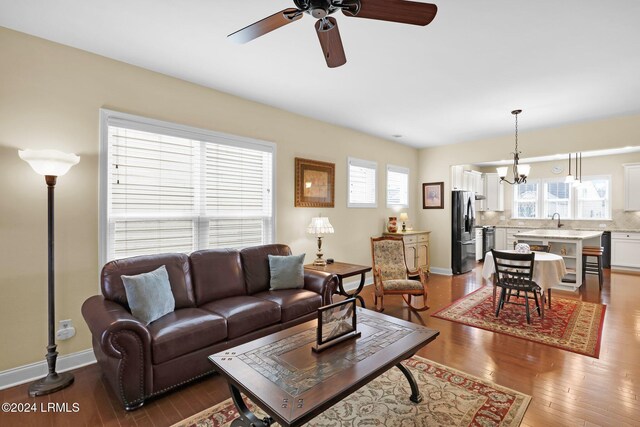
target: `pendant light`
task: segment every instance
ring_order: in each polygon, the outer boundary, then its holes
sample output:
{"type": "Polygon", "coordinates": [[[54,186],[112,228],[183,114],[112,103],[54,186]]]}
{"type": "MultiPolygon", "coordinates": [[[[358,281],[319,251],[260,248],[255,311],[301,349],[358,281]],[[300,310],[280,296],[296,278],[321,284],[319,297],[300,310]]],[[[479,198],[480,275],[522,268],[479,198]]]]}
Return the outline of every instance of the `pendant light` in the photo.
{"type": "Polygon", "coordinates": [[[574,177],[571,173],[571,161],[572,153],[569,153],[569,168],[567,177],[565,179],[565,183],[570,183],[574,182],[575,178],[574,177]]]}
{"type": "Polygon", "coordinates": [[[515,150],[513,153],[514,157],[513,164],[513,182],[506,179],[508,168],[507,166],[497,168],[497,172],[500,178],[500,182],[505,182],[514,185],[525,183],[530,171],[530,165],[525,164],[519,165],[519,154],[522,154],[518,149],[518,115],[523,111],[518,109],[511,112],[515,117],[515,150]]]}

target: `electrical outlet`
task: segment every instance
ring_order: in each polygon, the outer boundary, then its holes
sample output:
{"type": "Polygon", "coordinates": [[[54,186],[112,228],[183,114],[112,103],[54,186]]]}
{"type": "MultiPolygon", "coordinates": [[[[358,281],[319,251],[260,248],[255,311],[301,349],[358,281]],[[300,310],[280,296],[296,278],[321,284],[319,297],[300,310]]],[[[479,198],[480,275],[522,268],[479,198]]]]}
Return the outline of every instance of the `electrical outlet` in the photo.
{"type": "Polygon", "coordinates": [[[59,328],[56,334],[56,340],[66,340],[71,338],[75,335],[76,331],[74,327],[73,328],[73,323],[71,319],[59,320],[59,328]]]}

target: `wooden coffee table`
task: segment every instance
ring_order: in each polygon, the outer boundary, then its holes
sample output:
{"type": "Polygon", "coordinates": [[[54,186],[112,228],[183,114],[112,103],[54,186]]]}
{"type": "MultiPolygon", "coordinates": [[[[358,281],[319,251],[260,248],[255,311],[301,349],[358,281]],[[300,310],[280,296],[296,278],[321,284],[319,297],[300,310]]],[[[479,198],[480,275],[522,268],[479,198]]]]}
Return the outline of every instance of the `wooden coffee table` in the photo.
{"type": "Polygon", "coordinates": [[[309,264],[304,266],[305,269],[315,270],[335,274],[338,278],[338,287],[335,293],[349,298],[353,297],[358,299],[362,307],[365,307],[364,299],[359,295],[364,286],[366,273],[372,270],[373,267],[341,262],[334,262],[324,266],[320,266],[309,264]],[[345,290],[343,286],[343,279],[347,277],[355,276],[360,275],[361,279],[357,289],[350,293],[345,290]]]}
{"type": "Polygon", "coordinates": [[[438,331],[365,309],[357,308],[358,329],[363,335],[359,338],[343,342],[320,353],[315,353],[311,349],[316,339],[316,321],[311,321],[270,335],[210,356],[218,372],[228,380],[232,398],[239,412],[239,417],[231,423],[233,427],[268,426],[275,421],[284,427],[299,426],[309,421],[386,371],[394,367],[400,368],[408,381],[411,389],[410,400],[417,403],[423,400],[416,382],[409,370],[400,363],[411,356],[438,336],[438,331]],[[259,420],[247,407],[241,396],[241,392],[270,416],[259,420]]]}

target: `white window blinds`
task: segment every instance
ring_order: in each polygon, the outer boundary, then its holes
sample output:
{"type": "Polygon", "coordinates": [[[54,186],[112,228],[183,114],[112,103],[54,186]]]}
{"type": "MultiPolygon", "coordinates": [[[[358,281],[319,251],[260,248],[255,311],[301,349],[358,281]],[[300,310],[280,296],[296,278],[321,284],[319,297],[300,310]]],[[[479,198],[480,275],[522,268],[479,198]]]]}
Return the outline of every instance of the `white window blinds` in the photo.
{"type": "Polygon", "coordinates": [[[366,208],[373,207],[377,207],[377,198],[376,181],[377,163],[375,162],[352,158],[348,158],[348,207],[362,207],[366,208]]]}
{"type": "Polygon", "coordinates": [[[409,180],[409,169],[399,166],[387,165],[387,207],[408,207],[408,192],[409,180]]]}
{"type": "Polygon", "coordinates": [[[271,144],[103,110],[101,164],[106,173],[102,174],[103,203],[102,214],[104,222],[101,235],[102,261],[138,255],[172,252],[187,252],[208,248],[237,248],[273,242],[274,234],[273,201],[273,167],[275,147],[271,144]]]}

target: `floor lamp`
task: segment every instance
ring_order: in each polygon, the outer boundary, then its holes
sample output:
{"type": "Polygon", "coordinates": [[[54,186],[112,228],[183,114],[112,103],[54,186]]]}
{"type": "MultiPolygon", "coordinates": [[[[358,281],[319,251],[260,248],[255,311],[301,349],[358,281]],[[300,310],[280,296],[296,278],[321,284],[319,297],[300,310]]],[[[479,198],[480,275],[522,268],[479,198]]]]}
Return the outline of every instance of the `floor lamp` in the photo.
{"type": "Polygon", "coordinates": [[[30,384],[29,393],[31,397],[52,393],[62,389],[73,383],[75,377],[70,373],[56,373],[57,346],[55,342],[55,312],[54,259],[54,189],[57,178],[68,172],[71,167],[79,162],[80,158],[74,154],[69,154],[54,150],[19,150],[19,157],[29,163],[36,173],[44,175],[48,190],[48,342],[46,359],[48,366],[48,372],[47,376],[30,384]]]}

